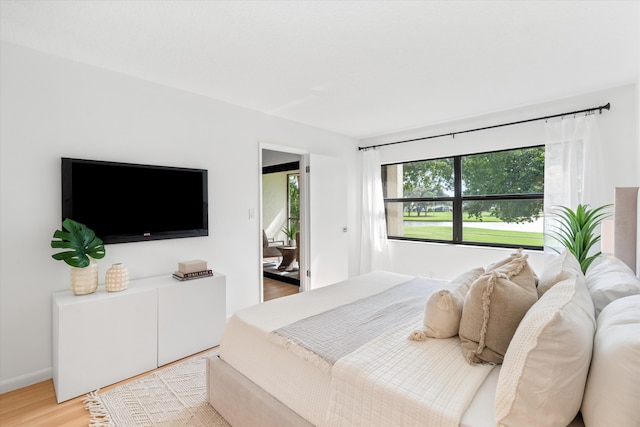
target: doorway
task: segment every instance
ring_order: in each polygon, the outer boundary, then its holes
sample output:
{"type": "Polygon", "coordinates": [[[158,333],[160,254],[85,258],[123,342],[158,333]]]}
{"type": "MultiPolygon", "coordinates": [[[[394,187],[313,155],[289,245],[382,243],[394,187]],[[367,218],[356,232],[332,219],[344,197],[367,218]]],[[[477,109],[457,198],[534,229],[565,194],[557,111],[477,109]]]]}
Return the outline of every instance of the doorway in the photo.
{"type": "Polygon", "coordinates": [[[301,211],[301,198],[304,199],[300,173],[303,161],[302,154],[262,147],[261,152],[261,194],[260,215],[263,232],[262,269],[262,290],[263,300],[266,300],[270,289],[276,286],[284,285],[297,287],[296,293],[301,289],[301,271],[305,271],[301,264],[303,245],[306,240],[304,235],[301,211]]]}

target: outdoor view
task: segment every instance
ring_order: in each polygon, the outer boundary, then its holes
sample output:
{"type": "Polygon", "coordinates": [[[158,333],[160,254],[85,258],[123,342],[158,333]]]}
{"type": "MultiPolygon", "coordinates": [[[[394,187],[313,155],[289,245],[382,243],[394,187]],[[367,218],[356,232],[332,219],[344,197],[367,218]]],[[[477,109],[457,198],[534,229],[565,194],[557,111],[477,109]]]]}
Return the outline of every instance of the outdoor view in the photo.
{"type": "Polygon", "coordinates": [[[536,247],[543,245],[544,147],[529,148],[413,162],[383,166],[382,175],[389,236],[428,240],[536,247]],[[457,228],[461,236],[453,235],[457,228]],[[459,205],[460,213],[454,212],[459,205]]]}

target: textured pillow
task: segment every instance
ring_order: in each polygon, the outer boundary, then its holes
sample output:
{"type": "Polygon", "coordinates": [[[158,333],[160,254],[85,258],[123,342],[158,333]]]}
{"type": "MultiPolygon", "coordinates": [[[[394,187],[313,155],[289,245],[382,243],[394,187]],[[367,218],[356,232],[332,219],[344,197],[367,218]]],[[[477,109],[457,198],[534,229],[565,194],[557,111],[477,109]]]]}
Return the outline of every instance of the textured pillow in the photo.
{"type": "Polygon", "coordinates": [[[601,426],[634,427],[640,426],[640,411],[639,407],[640,391],[640,294],[615,300],[604,308],[597,319],[597,328],[594,340],[593,355],[581,410],[585,425],[601,426]]]}
{"type": "Polygon", "coordinates": [[[614,257],[605,259],[588,269],[586,276],[586,283],[594,303],[596,318],[605,306],[616,299],[626,296],[640,294],[640,280],[624,262],[614,257]]]}
{"type": "Polygon", "coordinates": [[[468,362],[472,364],[481,363],[501,363],[518,325],[527,311],[537,300],[537,291],[533,281],[521,285],[510,280],[510,276],[497,269],[481,276],[471,286],[464,303],[459,332],[463,353],[468,362]]]}
{"type": "Polygon", "coordinates": [[[514,282],[519,285],[527,288],[531,286],[532,283],[535,288],[538,283],[538,278],[534,271],[530,266],[528,262],[528,255],[520,255],[515,257],[510,261],[494,269],[505,274],[514,282]]]}
{"type": "Polygon", "coordinates": [[[536,304],[531,307],[518,327],[505,356],[499,376],[495,397],[497,424],[501,426],[567,426],[579,411],[591,359],[595,321],[593,313],[593,305],[582,275],[574,275],[550,288],[536,304]]]}
{"type": "Polygon", "coordinates": [[[458,335],[461,316],[465,297],[472,283],[484,273],[484,268],[480,267],[463,273],[451,282],[451,289],[441,290],[430,295],[425,305],[424,328],[424,333],[425,337],[438,338],[449,338],[458,335]]]}
{"type": "Polygon", "coordinates": [[[517,258],[521,257],[523,255],[522,251],[524,249],[520,248],[513,253],[508,256],[508,257],[496,262],[491,264],[487,266],[486,271],[487,272],[489,272],[498,268],[512,261],[517,258]]]}
{"type": "Polygon", "coordinates": [[[569,250],[565,249],[562,253],[552,258],[541,275],[537,286],[538,296],[540,297],[553,286],[559,282],[567,279],[573,274],[583,275],[578,261],[575,257],[569,250]]]}

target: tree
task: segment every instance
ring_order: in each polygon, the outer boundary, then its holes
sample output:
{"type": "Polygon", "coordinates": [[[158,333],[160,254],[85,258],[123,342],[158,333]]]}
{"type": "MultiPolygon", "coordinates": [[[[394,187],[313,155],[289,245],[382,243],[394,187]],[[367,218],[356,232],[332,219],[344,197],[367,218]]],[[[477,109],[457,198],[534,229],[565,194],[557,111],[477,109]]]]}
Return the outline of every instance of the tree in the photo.
{"type": "MultiPolygon", "coordinates": [[[[544,193],[544,147],[534,147],[533,148],[505,151],[463,157],[463,190],[465,195],[499,195],[544,193]]],[[[536,219],[543,208],[543,202],[539,200],[506,200],[502,201],[468,201],[465,205],[465,209],[469,216],[474,216],[481,221],[483,213],[489,211],[490,215],[498,218],[505,222],[532,222],[536,219]]]]}

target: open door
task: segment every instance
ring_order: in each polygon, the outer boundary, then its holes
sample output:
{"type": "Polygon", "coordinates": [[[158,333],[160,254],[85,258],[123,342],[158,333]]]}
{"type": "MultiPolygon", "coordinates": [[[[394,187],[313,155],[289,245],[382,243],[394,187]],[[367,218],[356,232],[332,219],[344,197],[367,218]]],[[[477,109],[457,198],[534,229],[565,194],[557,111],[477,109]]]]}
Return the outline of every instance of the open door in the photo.
{"type": "Polygon", "coordinates": [[[301,200],[301,205],[308,208],[307,212],[302,211],[303,222],[308,240],[303,246],[307,249],[302,260],[305,271],[301,271],[301,276],[305,275],[306,280],[301,280],[302,290],[316,289],[346,279],[348,275],[347,201],[346,164],[342,159],[316,154],[309,154],[304,156],[302,174],[307,190],[308,200],[301,200]]]}

